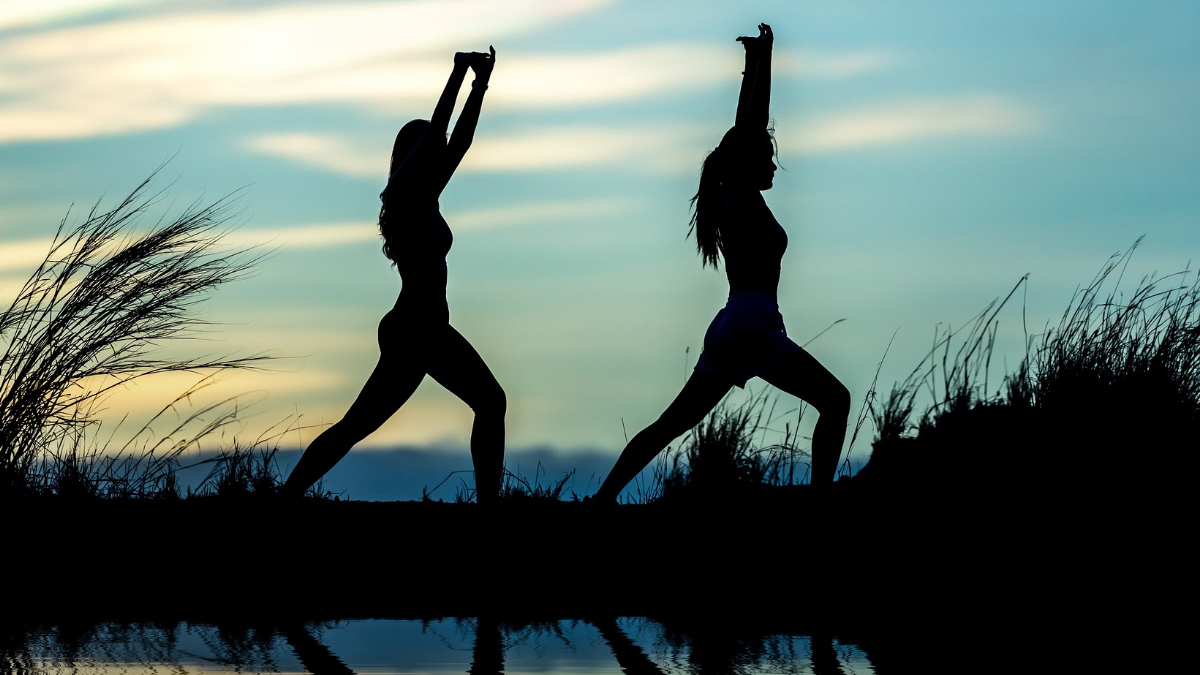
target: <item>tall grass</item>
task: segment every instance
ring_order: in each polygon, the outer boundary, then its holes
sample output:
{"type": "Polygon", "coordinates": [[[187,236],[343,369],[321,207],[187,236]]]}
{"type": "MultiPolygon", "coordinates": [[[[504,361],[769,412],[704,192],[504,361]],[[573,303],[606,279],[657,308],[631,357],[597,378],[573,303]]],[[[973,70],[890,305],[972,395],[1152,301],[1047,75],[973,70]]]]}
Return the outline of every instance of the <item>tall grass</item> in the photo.
{"type": "Polygon", "coordinates": [[[1029,363],[1008,383],[1008,401],[1030,406],[1072,417],[1110,405],[1104,416],[1119,410],[1144,431],[1196,424],[1200,410],[1200,279],[1185,271],[1159,278],[1143,277],[1126,300],[1119,293],[1119,286],[1133,249],[1109,261],[1089,286],[1077,293],[1057,326],[1047,331],[1036,343],[1029,363]],[[1105,281],[1119,270],[1114,287],[1105,294],[1105,281]]]}
{"type": "Polygon", "coordinates": [[[797,428],[785,422],[779,442],[769,444],[764,441],[780,419],[794,411],[777,414],[776,400],[764,389],[750,394],[743,402],[734,404],[727,397],[675,446],[661,453],[652,466],[649,481],[635,481],[631,498],[638,503],[648,503],[688,493],[692,495],[717,495],[748,488],[795,485],[808,481],[810,466],[810,453],[800,447],[797,428]]]}
{"type": "Polygon", "coordinates": [[[202,441],[236,422],[242,407],[237,396],[206,405],[185,414],[179,413],[191,397],[215,382],[211,375],[203,378],[161,409],[119,448],[98,440],[102,425],[95,424],[96,433],[88,434],[85,429],[72,436],[70,446],[47,449],[31,470],[27,480],[28,494],[53,495],[69,499],[175,499],[180,496],[177,472],[180,468],[180,457],[190,449],[196,449],[202,441]],[[162,425],[170,420],[170,413],[175,413],[174,422],[164,430],[162,425]]]}
{"type": "Polygon", "coordinates": [[[500,494],[500,501],[519,502],[555,502],[562,501],[565,496],[568,485],[573,482],[575,471],[566,472],[559,480],[546,479],[550,482],[544,485],[541,482],[541,475],[544,471],[540,462],[536,465],[534,477],[530,479],[526,478],[520,471],[513,472],[505,469],[500,494]]]}
{"type": "Polygon", "coordinates": [[[1179,457],[1193,445],[1200,429],[1200,280],[1189,270],[1162,277],[1144,276],[1127,295],[1122,286],[1124,272],[1140,240],[1129,249],[1110,258],[1088,285],[1075,293],[1058,323],[1027,339],[1027,352],[1015,372],[1006,374],[993,393],[989,388],[988,374],[997,327],[996,314],[1024,283],[1024,278],[1003,301],[993,304],[962,331],[944,331],[918,368],[872,411],[878,434],[871,463],[905,473],[910,478],[988,471],[1004,480],[1019,481],[1035,475],[1116,481],[1123,466],[1141,466],[1153,459],[1179,457]],[[913,438],[919,449],[902,458],[911,465],[901,470],[891,448],[913,438]],[[928,392],[931,401],[915,423],[912,418],[920,391],[928,392]]]}
{"type": "MultiPolygon", "coordinates": [[[[548,483],[542,484],[542,474],[545,470],[538,461],[533,478],[528,478],[518,470],[512,471],[505,467],[502,473],[502,481],[499,497],[500,502],[515,503],[551,503],[563,501],[568,497],[567,491],[575,476],[575,470],[567,471],[558,481],[547,477],[548,483]]],[[[422,491],[422,502],[434,502],[433,494],[454,477],[459,477],[452,499],[453,503],[468,503],[476,501],[476,492],[474,487],[467,483],[465,476],[474,472],[469,470],[454,471],[431,489],[425,486],[422,491]]],[[[571,497],[578,500],[577,496],[572,492],[571,497]]]]}
{"type": "MultiPolygon", "coordinates": [[[[277,459],[281,439],[289,434],[310,427],[298,426],[289,419],[277,424],[263,433],[251,443],[247,445],[235,438],[230,447],[221,450],[217,455],[180,469],[188,469],[202,465],[211,465],[208,474],[193,488],[188,488],[188,497],[215,497],[227,500],[274,498],[278,496],[287,478],[277,459]]],[[[339,500],[341,496],[326,490],[323,477],[306,491],[305,496],[320,499],[339,500]]]]}
{"type": "Polygon", "coordinates": [[[143,494],[168,494],[172,489],[171,461],[196,440],[231,421],[217,404],[194,415],[174,430],[180,433],[189,423],[201,427],[189,439],[141,444],[141,459],[108,459],[89,439],[87,431],[96,427],[103,402],[110,393],[148,375],[172,372],[208,373],[256,367],[265,356],[165,356],[160,350],[165,344],[197,337],[208,324],[192,312],[213,289],[247,275],[262,257],[250,251],[221,248],[222,228],[236,215],[234,198],[223,198],[207,205],[195,202],[172,220],[161,219],[148,228],[140,225],[162,194],[148,191],[153,174],[109,211],[96,204],[78,225],[68,226],[66,216],[57,228],[47,253],[0,318],[0,497],[55,492],[97,495],[114,485],[143,494]]]}

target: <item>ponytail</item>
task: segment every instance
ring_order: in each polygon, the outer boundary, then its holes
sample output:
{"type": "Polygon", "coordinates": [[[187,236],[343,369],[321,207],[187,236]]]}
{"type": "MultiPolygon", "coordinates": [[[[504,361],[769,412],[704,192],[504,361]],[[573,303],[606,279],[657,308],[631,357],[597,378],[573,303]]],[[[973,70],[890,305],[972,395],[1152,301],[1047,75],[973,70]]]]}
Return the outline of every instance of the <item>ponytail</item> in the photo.
{"type": "Polygon", "coordinates": [[[746,160],[746,153],[752,148],[752,142],[762,134],[774,145],[773,130],[750,131],[734,126],[726,132],[718,146],[708,154],[702,166],[698,190],[691,200],[692,212],[688,235],[695,231],[697,248],[704,266],[711,264],[714,268],[718,267],[719,260],[724,254],[724,241],[722,233],[726,218],[724,199],[739,178],[736,174],[746,160]]]}
{"type": "Polygon", "coordinates": [[[726,183],[729,163],[727,159],[728,151],[721,145],[709,153],[702,166],[698,191],[691,200],[692,211],[688,235],[695,231],[697,251],[702,259],[702,267],[710,264],[715,268],[719,266],[719,257],[723,248],[720,223],[721,215],[721,187],[726,183]]]}

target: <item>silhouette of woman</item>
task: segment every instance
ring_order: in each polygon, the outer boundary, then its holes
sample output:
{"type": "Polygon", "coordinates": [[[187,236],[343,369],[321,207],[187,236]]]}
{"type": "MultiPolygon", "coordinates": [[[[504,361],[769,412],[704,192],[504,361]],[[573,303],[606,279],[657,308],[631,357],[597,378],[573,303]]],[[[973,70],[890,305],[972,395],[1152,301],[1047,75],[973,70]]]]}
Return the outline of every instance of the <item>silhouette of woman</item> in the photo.
{"type": "Polygon", "coordinates": [[[430,120],[411,120],[398,132],[392,152],[388,184],[381,194],[379,222],[385,255],[396,265],[403,284],[394,308],[382,318],[377,332],[381,358],[344,418],[323,432],[309,445],[282,488],[285,495],[300,496],[346,454],[350,448],[380,426],[409,398],[427,373],[471,407],[475,414],[471,437],[477,503],[493,502],[501,491],[506,395],[478,353],[449,322],[446,255],[452,244],[452,232],[439,211],[439,196],[471,144],[496,54],[493,48],[489,53],[456,53],[453,69],[430,120]],[[468,67],[476,73],[472,88],[450,138],[445,139],[449,119],[468,67]]]}
{"type": "Polygon", "coordinates": [[[663,414],[630,441],[593,499],[601,503],[614,503],[623,488],[672,440],[701,422],[734,385],[741,387],[753,375],[815,406],[820,416],[812,437],[812,484],[832,484],[844,439],[850,404],[849,391],[817,360],[787,337],[776,299],[781,261],[788,237],[769,209],[760,191],[773,187],[775,145],[768,124],[773,33],[768,25],[760,24],[758,37],[740,37],[746,58],[735,123],[703,163],[699,189],[692,202],[694,208],[691,225],[703,263],[716,267],[723,256],[730,289],[726,306],[717,314],[705,334],[703,351],[688,382],[663,414]]]}

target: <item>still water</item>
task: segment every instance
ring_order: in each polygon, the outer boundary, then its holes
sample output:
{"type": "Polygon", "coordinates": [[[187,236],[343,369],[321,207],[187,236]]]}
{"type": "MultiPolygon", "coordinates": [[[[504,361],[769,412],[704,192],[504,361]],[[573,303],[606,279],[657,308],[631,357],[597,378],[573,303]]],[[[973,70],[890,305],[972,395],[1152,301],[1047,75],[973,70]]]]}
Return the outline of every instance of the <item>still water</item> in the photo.
{"type": "Polygon", "coordinates": [[[0,635],[0,672],[21,674],[48,673],[161,673],[175,675],[214,673],[415,674],[456,673],[558,674],[623,673],[642,675],[677,673],[777,673],[825,675],[875,673],[868,652],[837,637],[758,633],[697,625],[684,626],[638,617],[618,617],[527,622],[497,621],[484,618],[376,619],[237,625],[187,622],[66,624],[57,626],[5,627],[0,635]]]}

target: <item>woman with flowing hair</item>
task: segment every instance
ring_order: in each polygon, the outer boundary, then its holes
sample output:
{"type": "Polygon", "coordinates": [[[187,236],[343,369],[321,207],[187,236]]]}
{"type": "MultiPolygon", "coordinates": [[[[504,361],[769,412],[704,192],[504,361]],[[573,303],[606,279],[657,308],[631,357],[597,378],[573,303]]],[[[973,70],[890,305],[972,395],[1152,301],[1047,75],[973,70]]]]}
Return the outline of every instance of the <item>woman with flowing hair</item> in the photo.
{"type": "Polygon", "coordinates": [[[777,300],[781,261],[789,239],[767,205],[761,192],[773,186],[775,146],[768,121],[773,33],[768,25],[760,24],[758,37],[741,37],[746,59],[734,125],[704,161],[691,222],[702,264],[717,267],[723,257],[729,284],[728,304],[715,316],[705,335],[703,350],[692,375],[664,413],[629,442],[592,500],[599,503],[615,503],[622,490],[667,444],[702,421],[734,386],[742,387],[754,375],[812,405],[820,413],[812,439],[811,484],[822,485],[833,483],[846,431],[851,395],[838,379],[786,335],[777,300]]]}
{"type": "Polygon", "coordinates": [[[451,74],[430,120],[411,120],[397,134],[391,157],[388,182],[380,197],[379,227],[383,240],[383,251],[400,273],[401,289],[395,305],[383,318],[378,327],[379,362],[344,417],[318,436],[306,450],[283,486],[284,495],[300,497],[356,444],[379,427],[408,400],[427,373],[474,410],[471,444],[477,503],[491,503],[499,496],[503,469],[505,393],[472,345],[449,324],[446,256],[452,244],[452,232],[439,210],[438,198],[470,146],[495,60],[494,48],[489,54],[457,52],[451,74]],[[446,134],[451,114],[468,68],[476,73],[469,96],[448,140],[446,134]]]}

